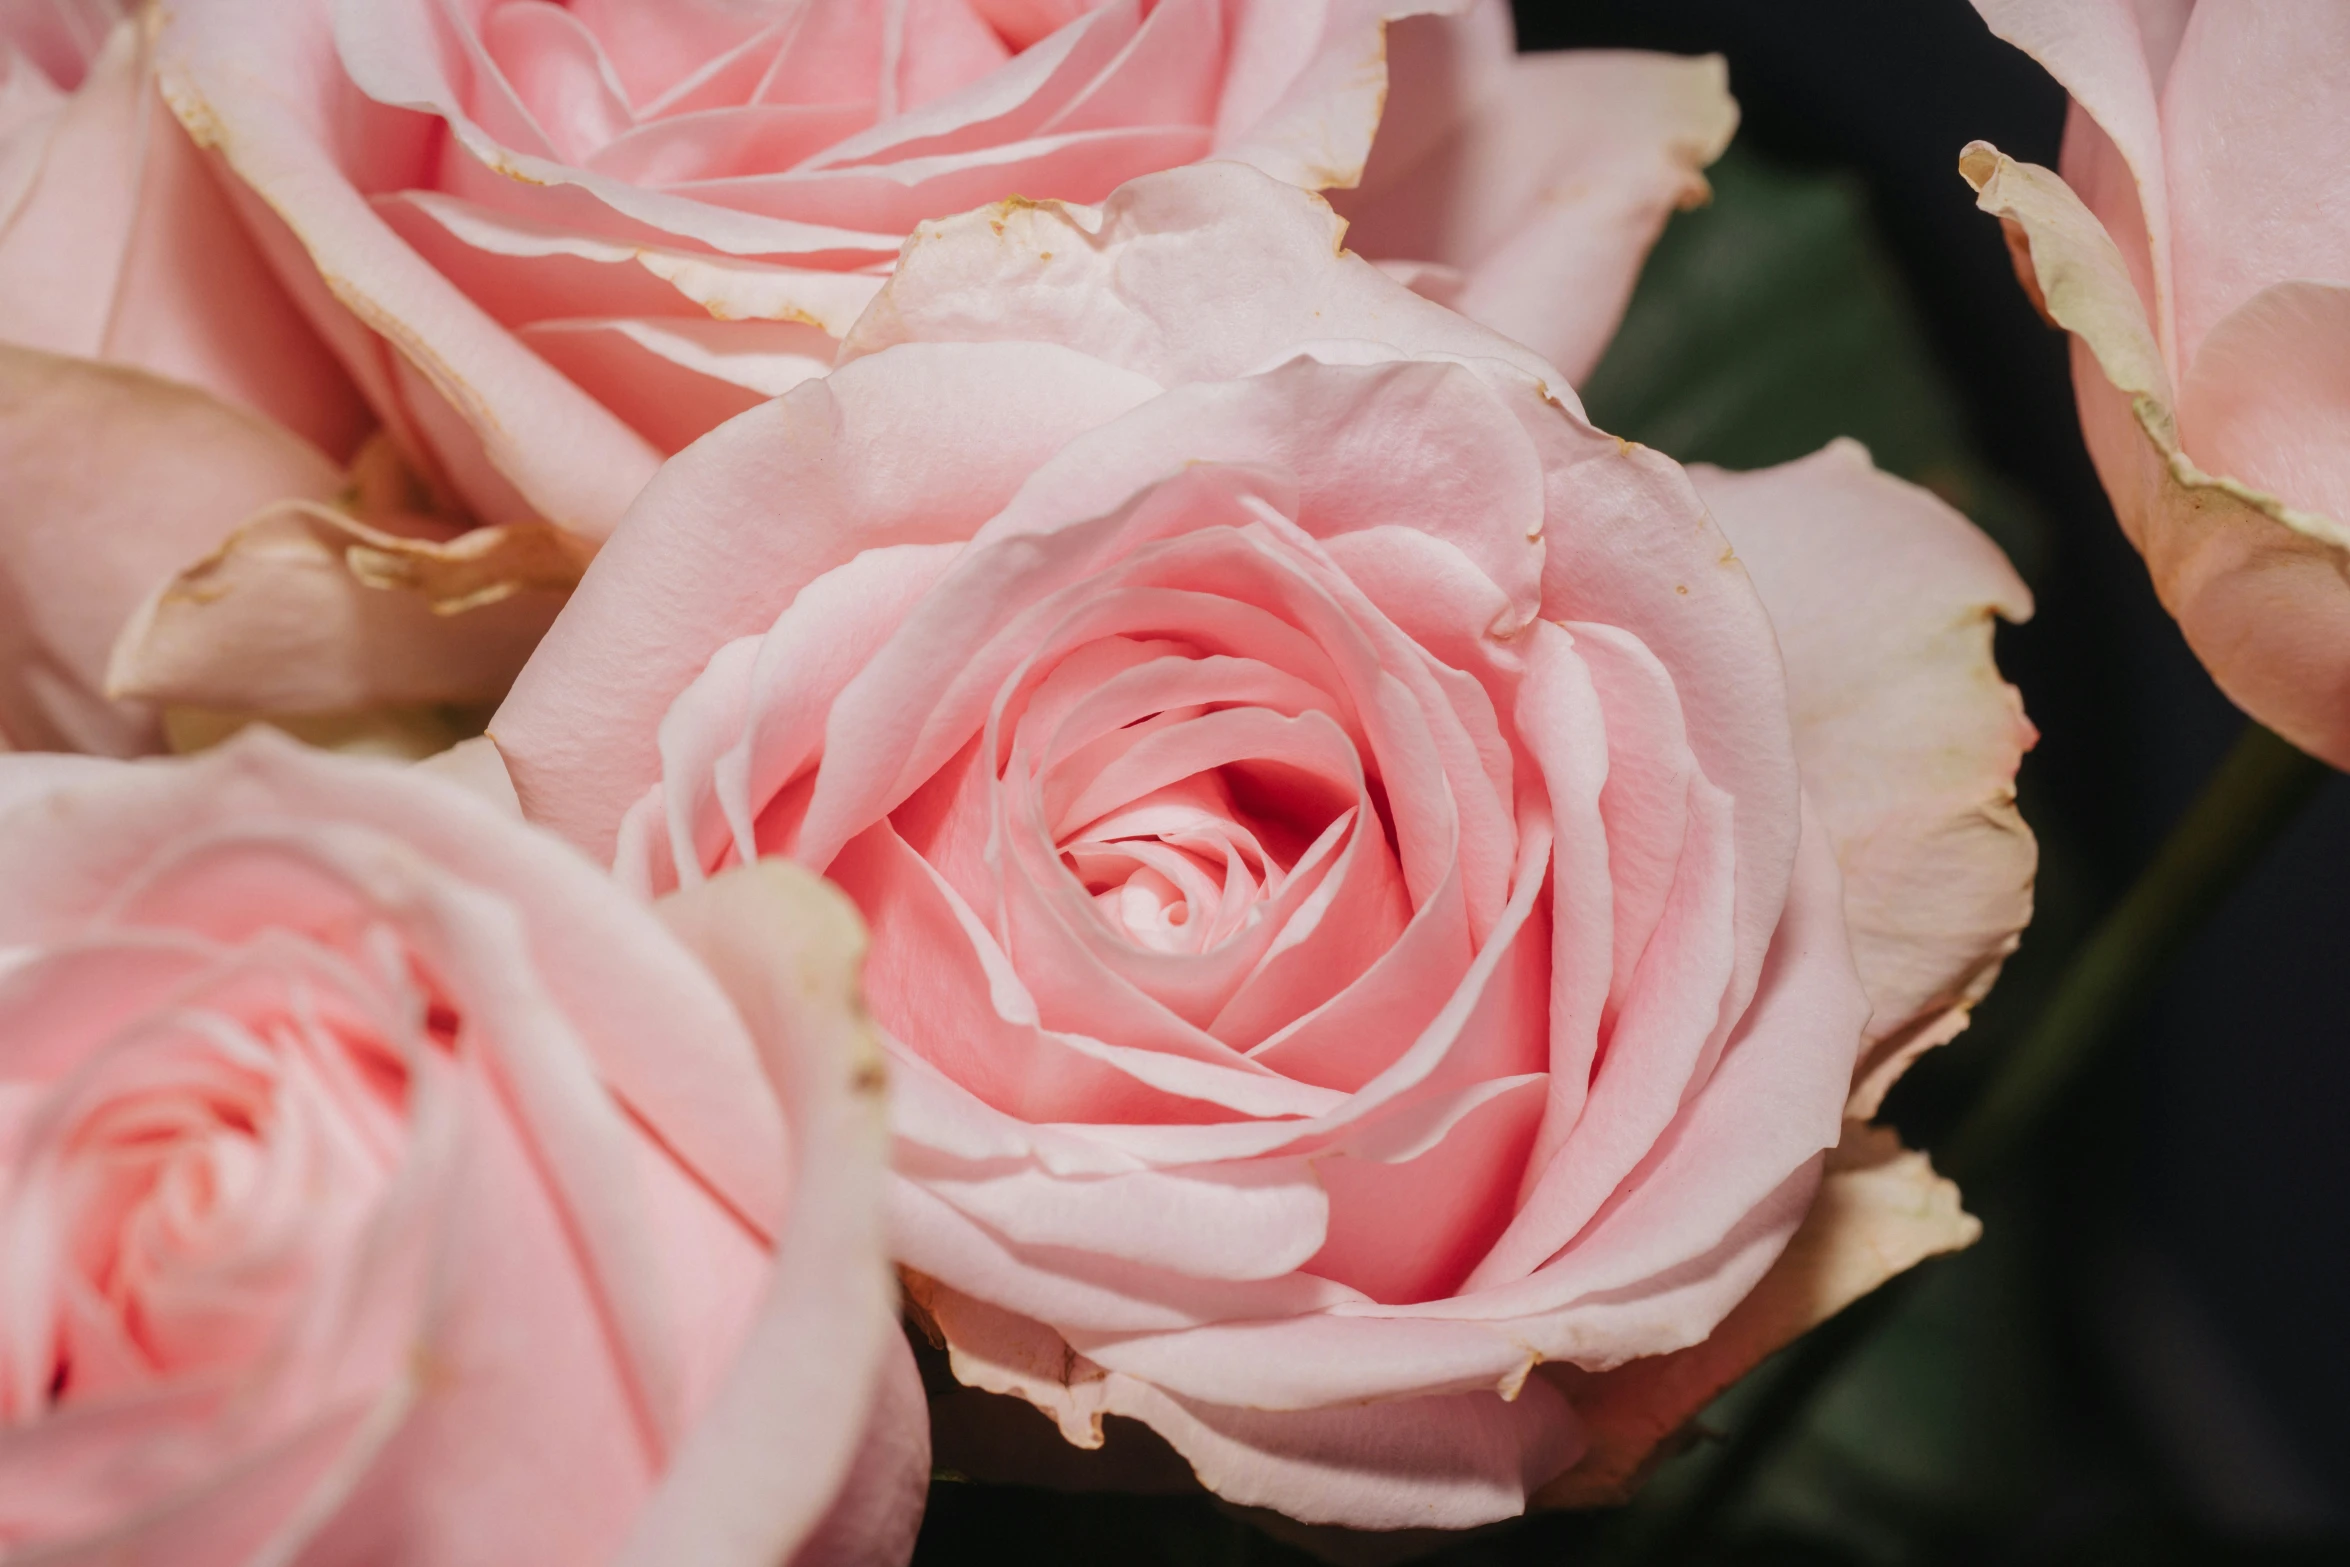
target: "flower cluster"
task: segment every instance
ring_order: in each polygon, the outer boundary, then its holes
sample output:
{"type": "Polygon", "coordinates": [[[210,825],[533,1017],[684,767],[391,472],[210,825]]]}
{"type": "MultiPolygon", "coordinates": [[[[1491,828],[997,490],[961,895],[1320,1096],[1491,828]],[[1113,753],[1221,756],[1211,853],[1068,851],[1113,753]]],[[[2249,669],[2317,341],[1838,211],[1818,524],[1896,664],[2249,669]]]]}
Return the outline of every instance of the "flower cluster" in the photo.
{"type": "MultiPolygon", "coordinates": [[[[1721,61],[1598,52],[1519,56],[1499,0],[182,0],[146,11],[64,0],[0,14],[0,1551],[141,1562],[904,1563],[931,1472],[1113,1484],[1144,1444],[1224,1500],[1347,1529],[1453,1528],[1622,1498],[1716,1391],[1847,1302],[1978,1231],[1952,1186],[1874,1120],[1891,1082],[1964,1025],[2028,918],[2035,848],[2013,793],[2033,732],[1991,649],[2031,599],[1987,537],[1849,442],[1753,473],[1689,466],[1595,428],[1579,399],[1652,240],[1735,128],[1721,61]],[[332,755],[261,727],[204,749],[251,716],[402,757],[332,755]]],[[[2342,470],[2321,427],[2342,356],[2339,174],[2244,80],[2350,64],[2340,17],[2204,4],[2169,32],[2123,8],[1978,0],[2078,95],[2064,179],[1975,146],[1963,165],[2077,356],[2089,444],[2162,591],[2230,691],[2312,747],[2342,754],[2342,470]]]]}

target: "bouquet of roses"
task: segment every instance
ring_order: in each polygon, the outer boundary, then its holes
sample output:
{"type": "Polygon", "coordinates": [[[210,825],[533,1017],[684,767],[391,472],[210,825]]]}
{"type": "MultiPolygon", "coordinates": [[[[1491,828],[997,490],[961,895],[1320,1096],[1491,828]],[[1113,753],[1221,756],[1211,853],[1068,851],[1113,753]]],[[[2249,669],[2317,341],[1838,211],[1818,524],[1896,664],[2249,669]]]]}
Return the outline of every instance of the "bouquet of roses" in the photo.
{"type": "MultiPolygon", "coordinates": [[[[1670,213],[1697,202],[1737,120],[1719,59],[1517,50],[1498,0],[4,0],[0,25],[0,1269],[0,1559],[44,1563],[905,1563],[932,1479],[1210,1492],[1330,1551],[1362,1531],[1452,1530],[1627,1499],[1721,1389],[1854,1299],[1979,1232],[1954,1186],[1875,1118],[1909,1063],[1962,1030],[2028,920],[2036,849],[2013,792],[2033,731],[1991,648],[2031,598],[1989,538],[1851,441],[1757,472],[1693,466],[1595,427],[1578,398],[1670,213]]],[[[2081,97],[2064,181],[1978,146],[1965,162],[2053,319],[2077,334],[2089,442],[2169,603],[2233,694],[2307,748],[2344,756],[2342,467],[2304,439],[2343,329],[2340,250],[2228,248],[2271,187],[2227,179],[2243,51],[2192,27],[2163,78],[2038,0],[1979,1],[2081,97]]]]}

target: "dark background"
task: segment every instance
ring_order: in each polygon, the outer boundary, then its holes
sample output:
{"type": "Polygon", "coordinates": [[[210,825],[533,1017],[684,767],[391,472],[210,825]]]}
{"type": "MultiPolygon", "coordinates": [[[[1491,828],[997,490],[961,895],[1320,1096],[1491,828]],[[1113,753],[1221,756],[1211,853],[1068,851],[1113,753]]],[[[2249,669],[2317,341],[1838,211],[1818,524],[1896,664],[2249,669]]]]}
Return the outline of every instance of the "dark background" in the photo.
{"type": "MultiPolygon", "coordinates": [[[[1931,1265],[1904,1306],[1821,1392],[1704,1561],[1904,1567],[2350,1561],[2350,1132],[2350,782],[2335,777],[2189,947],[2112,1055],[2003,1183],[1968,1194],[1988,1229],[1982,1245],[1931,1265]]],[[[1521,48],[1631,47],[1726,55],[1744,123],[1708,207],[1673,220],[1609,355],[1582,389],[1596,423],[1686,459],[1748,468],[1803,455],[1839,433],[1864,439],[1882,466],[1939,490],[2000,539],[2036,592],[2037,618],[2001,634],[2000,658],[2044,736],[2020,783],[2043,853],[2036,921],[1974,1029],[1912,1072],[1887,1107],[1911,1143],[1932,1147],[2036,1008],[2083,933],[2131,880],[2244,724],[2184,648],[2116,525],[2077,435],[2064,339],[2041,322],[2017,286],[1999,231],[1955,172],[1959,148],[1979,137],[2026,161],[2055,165],[2066,101],[2037,65],[1991,36],[1966,0],[1517,0],[1521,48]]],[[[1308,1560],[1201,1498],[1086,1497],[946,1483],[934,1486],[918,1567],[973,1561],[1271,1564],[1308,1560]]],[[[1453,1545],[1427,1560],[1456,1564],[1615,1563],[1703,1468],[1706,1454],[1668,1464],[1628,1518],[1538,1518],[1453,1545]]],[[[1745,1409],[1735,1391],[1708,1420],[1734,1429],[1745,1409]]]]}

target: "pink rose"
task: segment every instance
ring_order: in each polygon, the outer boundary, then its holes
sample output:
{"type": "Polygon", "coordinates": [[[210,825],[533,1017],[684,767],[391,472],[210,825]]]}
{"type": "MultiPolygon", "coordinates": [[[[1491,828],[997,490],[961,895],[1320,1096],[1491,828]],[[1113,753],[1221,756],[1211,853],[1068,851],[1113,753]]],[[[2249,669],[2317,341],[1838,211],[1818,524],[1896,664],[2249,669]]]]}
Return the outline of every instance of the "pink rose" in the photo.
{"type": "Polygon", "coordinates": [[[760,0],[461,0],[181,0],[165,24],[166,90],[183,121],[244,180],[257,233],[389,426],[482,521],[538,517],[601,540],[667,452],[824,370],[916,224],[1011,195],[1096,201],[1129,177],[1210,157],[1243,160],[1307,188],[1354,186],[1363,240],[1429,290],[1528,340],[1578,374],[1604,344],[1646,247],[1673,204],[1693,198],[1735,120],[1719,61],[1601,53],[1516,59],[1503,0],[760,0]]]}
{"type": "Polygon", "coordinates": [[[866,986],[894,1051],[894,1246],[966,1384],[1029,1398],[1089,1447],[1108,1413],[1147,1421],[1223,1496],[1323,1522],[1460,1526],[1623,1487],[1650,1446],[1759,1354],[1918,1256],[1971,1238],[1950,1188],[1859,1121],[1908,1055],[1955,1032],[2025,918],[2033,850],[2009,791],[2029,727],[1988,659],[1991,616],[2027,609],[2006,562],[1955,514],[1842,447],[1765,475],[1698,475],[1592,429],[1549,365],[1346,255],[1327,207],[1252,170],[1214,163],[1133,181],[1100,209],[1016,202],[921,228],[830,373],[727,425],[667,467],[614,535],[492,725],[527,806],[650,893],[779,854],[839,880],[873,927],[866,986]]]}
{"type": "Polygon", "coordinates": [[[2073,94],[2058,176],[1973,143],[1960,163],[1982,206],[2007,224],[2019,271],[2052,321],[2068,331],[2084,437],[2122,526],[2147,562],[2159,596],[2223,691],[2258,720],[2337,767],[2350,763],[2350,260],[2350,10],[2333,0],[1975,0],[1993,30],[2035,57],[2073,94]]]}
{"type": "Polygon", "coordinates": [[[0,745],[130,753],[159,743],[153,713],[107,701],[105,676],[115,634],[154,585],[211,550],[253,511],[272,502],[325,500],[369,421],[354,387],[274,279],[207,168],[155,93],[147,28],[105,0],[0,6],[0,476],[0,745]]]}
{"type": "Polygon", "coordinates": [[[485,1564],[904,1562],[927,1475],[927,1442],[883,1257],[877,1067],[854,1000],[855,919],[799,872],[722,878],[649,913],[573,854],[447,781],[252,738],[193,762],[138,765],[49,756],[0,757],[0,1236],[1,1357],[0,1553],[48,1562],[485,1564]]]}

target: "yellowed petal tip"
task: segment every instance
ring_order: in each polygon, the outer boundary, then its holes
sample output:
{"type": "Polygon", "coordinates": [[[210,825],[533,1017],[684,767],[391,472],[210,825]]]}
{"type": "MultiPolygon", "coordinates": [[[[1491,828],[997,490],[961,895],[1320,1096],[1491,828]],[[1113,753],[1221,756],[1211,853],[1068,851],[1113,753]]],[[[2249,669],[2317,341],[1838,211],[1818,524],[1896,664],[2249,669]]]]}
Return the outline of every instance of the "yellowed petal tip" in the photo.
{"type": "Polygon", "coordinates": [[[106,680],[109,695],[163,705],[253,713],[347,713],[397,703],[491,703],[500,699],[584,568],[587,546],[538,523],[468,532],[446,542],[394,534],[319,504],[289,503],[265,510],[236,529],[215,551],[162,582],[129,618],[113,649],[106,680]]]}
{"type": "Polygon", "coordinates": [[[488,606],[527,591],[567,592],[576,586],[595,550],[587,541],[544,522],[522,522],[471,529],[445,541],[395,535],[352,522],[345,554],[352,576],[371,588],[412,591],[427,600],[437,614],[453,615],[488,606]]]}
{"type": "Polygon", "coordinates": [[[1935,1173],[1924,1154],[1905,1149],[1890,1131],[1848,1121],[1812,1209],[1780,1258],[1755,1289],[1705,1341],[1677,1353],[1637,1360],[1596,1375],[1551,1365],[1540,1373],[1559,1379],[1584,1422],[1589,1445],[1580,1461],[1536,1494],[1537,1508],[1575,1508],[1616,1505],[1629,1499],[1656,1463],[1672,1452],[1694,1419],[1717,1395],[1769,1355],[1897,1275],[1933,1255],[1963,1249],[1980,1237],[1980,1222],[1964,1211],[1956,1185],[1935,1173]]]}

